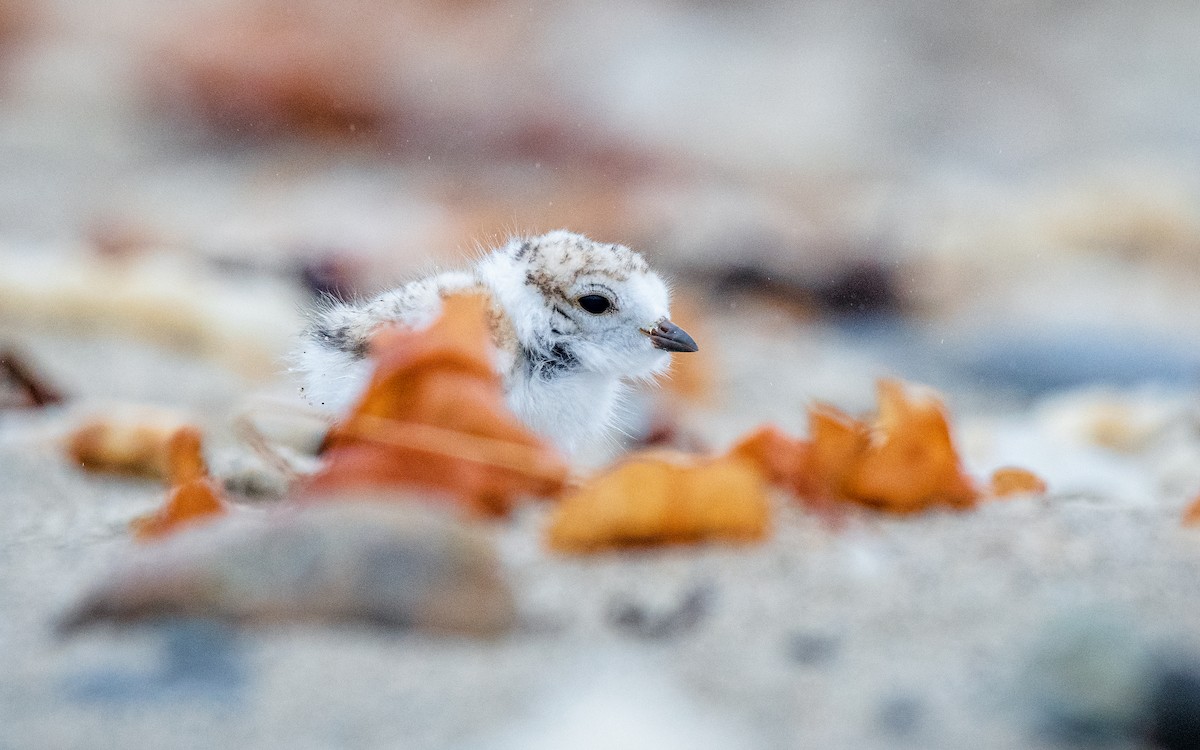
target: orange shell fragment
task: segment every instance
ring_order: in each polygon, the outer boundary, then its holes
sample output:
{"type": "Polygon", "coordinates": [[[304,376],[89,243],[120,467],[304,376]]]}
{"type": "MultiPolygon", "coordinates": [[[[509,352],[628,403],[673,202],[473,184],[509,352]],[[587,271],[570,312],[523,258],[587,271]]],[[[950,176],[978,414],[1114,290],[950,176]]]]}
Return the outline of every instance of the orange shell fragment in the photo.
{"type": "Polygon", "coordinates": [[[185,427],[178,430],[168,441],[168,461],[170,477],[173,487],[164,505],[156,512],[134,519],[130,524],[136,539],[149,540],[160,538],[192,525],[227,513],[230,506],[221,498],[221,492],[209,476],[203,459],[201,434],[195,427],[185,427]]]}
{"type": "Polygon", "coordinates": [[[569,470],[559,455],[530,432],[507,410],[500,378],[492,363],[489,299],[479,294],[459,294],[444,299],[442,315],[426,330],[412,330],[395,326],[382,327],[371,340],[376,370],[361,401],[344,421],[334,426],[327,440],[327,463],[306,488],[309,496],[336,494],[343,490],[392,486],[420,487],[484,514],[505,514],[519,496],[552,496],[562,489],[569,470]]]}
{"type": "Polygon", "coordinates": [[[555,508],[548,531],[547,544],[556,551],[579,553],[625,547],[699,542],[709,540],[745,542],[763,539],[770,527],[770,506],[762,473],[750,462],[733,457],[699,460],[642,454],[592,478],[555,508]]]}
{"type": "Polygon", "coordinates": [[[1022,494],[1044,494],[1047,490],[1046,482],[1031,471],[1015,467],[1002,467],[994,471],[991,477],[989,494],[993,497],[999,498],[1022,494]]]}

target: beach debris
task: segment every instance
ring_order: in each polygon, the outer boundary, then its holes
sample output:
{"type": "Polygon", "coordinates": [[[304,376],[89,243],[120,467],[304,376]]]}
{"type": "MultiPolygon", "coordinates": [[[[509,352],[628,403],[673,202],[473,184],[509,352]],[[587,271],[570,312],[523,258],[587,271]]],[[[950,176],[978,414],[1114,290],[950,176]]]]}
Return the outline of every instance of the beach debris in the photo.
{"type": "Polygon", "coordinates": [[[673,637],[694,628],[710,612],[715,591],[711,585],[697,585],[684,592],[683,596],[666,608],[657,607],[647,602],[633,600],[624,596],[614,600],[609,607],[608,619],[618,629],[645,639],[658,640],[673,637]]]}
{"type": "Polygon", "coordinates": [[[550,548],[562,552],[593,552],[616,548],[710,541],[745,542],[763,540],[770,528],[770,506],[765,479],[752,464],[736,457],[700,458],[670,453],[638,453],[587,480],[579,489],[566,495],[552,512],[546,540],[550,548]]]}
{"type": "Polygon", "coordinates": [[[282,498],[294,487],[321,468],[320,453],[330,426],[331,417],[327,414],[292,402],[273,399],[257,399],[242,408],[233,420],[233,429],[244,449],[218,454],[215,460],[218,474],[227,492],[252,500],[282,498]]]}
{"type": "Polygon", "coordinates": [[[325,622],[354,621],[484,636],[499,634],[514,625],[517,611],[489,540],[480,531],[417,504],[384,503],[360,494],[358,500],[285,507],[264,514],[232,514],[156,544],[132,548],[117,567],[88,590],[60,622],[60,631],[68,633],[92,624],[198,617],[252,624],[305,621],[325,622]]]}
{"type": "Polygon", "coordinates": [[[937,506],[964,508],[974,505],[977,493],[972,481],[964,472],[952,441],[947,412],[941,402],[932,393],[916,394],[899,381],[884,379],[877,386],[878,416],[871,425],[853,420],[829,406],[813,411],[812,465],[815,469],[814,479],[819,493],[853,500],[874,507],[898,513],[914,512],[937,506]]]}
{"type": "Polygon", "coordinates": [[[40,407],[56,404],[64,400],[62,393],[42,376],[25,355],[14,348],[0,348],[0,409],[11,408],[40,407]]]}
{"type": "MultiPolygon", "coordinates": [[[[810,438],[798,440],[772,425],[764,425],[745,436],[721,457],[701,457],[648,451],[634,454],[586,481],[581,488],[565,497],[552,514],[546,543],[553,549],[566,552],[595,551],[617,547],[692,542],[710,539],[750,540],[763,538],[770,523],[770,508],[765,491],[767,484],[781,488],[812,510],[836,520],[847,503],[903,515],[938,507],[971,509],[984,495],[964,469],[953,442],[946,409],[936,395],[887,378],[878,383],[879,413],[873,421],[860,421],[824,403],[809,408],[810,438]]],[[[1007,466],[995,474],[993,495],[1045,492],[1045,484],[1029,471],[1007,466]]]]}
{"type": "Polygon", "coordinates": [[[811,444],[806,441],[791,437],[774,425],[764,425],[744,437],[730,449],[730,455],[746,460],[754,464],[771,483],[783,486],[801,496],[809,493],[807,475],[811,444]]]}
{"type": "Polygon", "coordinates": [[[229,513],[230,506],[226,503],[218,486],[209,476],[202,452],[202,436],[197,428],[188,426],[179,429],[170,438],[167,446],[170,481],[172,488],[164,505],[155,512],[135,519],[130,524],[136,538],[146,541],[160,538],[175,532],[229,513]]]}
{"type": "Polygon", "coordinates": [[[1173,426],[1180,424],[1181,416],[1190,413],[1187,397],[1149,390],[1143,388],[1132,392],[1105,387],[1094,387],[1067,393],[1046,399],[1038,405],[1036,419],[1044,424],[1060,439],[1130,455],[1144,454],[1167,435],[1173,426]]]}
{"type": "Polygon", "coordinates": [[[131,410],[115,410],[105,416],[90,418],[70,433],[65,440],[65,452],[75,464],[89,471],[129,474],[169,480],[171,473],[170,442],[175,433],[189,424],[179,413],[151,408],[140,408],[131,410]]]}
{"type": "Polygon", "coordinates": [[[833,501],[857,503],[892,513],[913,513],[936,507],[968,508],[974,505],[979,494],[971,479],[965,473],[951,437],[947,413],[941,402],[932,393],[920,393],[896,380],[885,379],[878,382],[879,413],[873,422],[860,421],[829,405],[817,404],[809,409],[810,439],[793,439],[770,425],[759,429],[734,446],[731,453],[755,464],[771,481],[795,493],[802,500],[819,503],[833,501]]]}
{"type": "Polygon", "coordinates": [[[1002,498],[1017,495],[1038,495],[1045,494],[1047,487],[1045,481],[1031,471],[1017,467],[1000,467],[993,472],[989,483],[989,495],[994,498],[1002,498]]]}
{"type": "Polygon", "coordinates": [[[898,264],[890,264],[873,260],[846,261],[844,266],[834,269],[824,278],[817,281],[814,290],[814,295],[821,309],[833,315],[850,316],[874,316],[897,315],[905,312],[898,264]]]}
{"type": "Polygon", "coordinates": [[[833,317],[896,316],[905,313],[906,303],[898,280],[900,268],[874,261],[854,261],[846,258],[838,266],[802,274],[782,272],[761,263],[726,264],[709,272],[712,283],[712,296],[725,300],[732,295],[749,294],[770,302],[778,308],[806,316],[819,312],[833,317]]]}
{"type": "Polygon", "coordinates": [[[501,381],[491,361],[488,308],[483,296],[468,294],[445,298],[441,316],[427,329],[415,331],[393,326],[382,327],[371,340],[376,369],[364,396],[345,420],[333,426],[326,440],[326,464],[299,493],[303,496],[324,497],[353,488],[411,487],[422,488],[421,498],[448,502],[485,515],[505,515],[520,497],[556,495],[564,485],[569,471],[562,458],[524,427],[506,408],[501,381]]]}
{"type": "Polygon", "coordinates": [[[233,279],[182,253],[148,253],[118,258],[93,254],[81,257],[69,253],[21,254],[0,250],[0,318],[19,322],[23,329],[49,328],[91,335],[98,331],[115,333],[221,362],[251,378],[277,377],[280,357],[286,353],[300,324],[297,313],[303,293],[293,284],[261,275],[243,275],[233,279]]]}

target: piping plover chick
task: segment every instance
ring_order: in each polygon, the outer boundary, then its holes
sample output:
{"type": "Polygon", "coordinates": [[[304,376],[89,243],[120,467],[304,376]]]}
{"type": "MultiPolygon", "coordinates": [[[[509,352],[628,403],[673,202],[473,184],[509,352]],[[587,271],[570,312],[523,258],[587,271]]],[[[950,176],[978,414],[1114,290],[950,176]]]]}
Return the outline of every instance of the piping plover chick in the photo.
{"type": "Polygon", "coordinates": [[[361,303],[333,302],[315,313],[294,360],[305,379],[304,394],[312,404],[340,412],[346,410],[362,392],[372,369],[366,355],[371,334],[380,323],[395,323],[420,329],[437,317],[443,297],[460,292],[482,293],[489,299],[496,368],[504,384],[508,407],[526,424],[568,455],[580,451],[613,429],[619,403],[633,382],[651,379],[669,366],[669,352],[695,352],[698,347],[692,337],[669,320],[669,289],[639,254],[622,245],[598,243],[580,235],[561,230],[530,238],[516,238],[481,258],[468,270],[442,273],[411,282],[361,303]]]}

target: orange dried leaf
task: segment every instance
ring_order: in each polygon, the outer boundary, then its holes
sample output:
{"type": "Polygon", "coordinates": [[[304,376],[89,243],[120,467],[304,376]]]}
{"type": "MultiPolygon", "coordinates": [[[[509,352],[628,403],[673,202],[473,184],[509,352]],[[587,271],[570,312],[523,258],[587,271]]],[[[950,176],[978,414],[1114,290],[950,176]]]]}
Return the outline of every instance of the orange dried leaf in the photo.
{"type": "Polygon", "coordinates": [[[505,513],[520,496],[550,496],[561,490],[569,470],[560,457],[530,432],[506,408],[501,381],[490,359],[493,354],[489,327],[493,320],[488,298],[478,294],[462,294],[444,299],[442,315],[427,330],[415,331],[394,326],[382,328],[372,339],[372,355],[376,361],[376,370],[364,396],[347,419],[333,428],[327,443],[327,465],[309,484],[309,495],[326,495],[353,488],[388,486],[414,486],[428,489],[483,513],[505,513]]]}
{"type": "Polygon", "coordinates": [[[788,437],[773,427],[762,428],[739,443],[731,452],[755,463],[772,482],[784,486],[814,506],[826,506],[830,501],[854,502],[897,513],[916,512],[938,504],[966,508],[974,503],[978,494],[969,477],[963,471],[951,438],[945,407],[934,397],[911,397],[900,382],[887,380],[879,382],[880,413],[874,424],[864,423],[829,405],[817,404],[809,409],[810,441],[803,441],[788,437]]]}
{"type": "Polygon", "coordinates": [[[810,440],[793,439],[772,426],[761,428],[736,444],[730,454],[751,462],[772,482],[787,488],[811,505],[828,511],[830,502],[853,502],[896,513],[917,512],[937,505],[971,507],[980,494],[964,470],[952,440],[947,414],[941,402],[932,395],[913,396],[900,381],[884,380],[878,384],[879,415],[873,424],[862,422],[829,405],[817,404],[809,409],[810,440]]]}
{"type": "Polygon", "coordinates": [[[1047,489],[1046,483],[1035,474],[1027,470],[1015,467],[1002,467],[993,472],[990,482],[990,496],[999,498],[1022,494],[1044,494],[1047,489]]]}
{"type": "Polygon", "coordinates": [[[773,425],[765,425],[743,438],[730,449],[729,456],[747,461],[756,466],[771,483],[790,486],[806,471],[810,458],[810,443],[789,436],[773,425]]]}
{"type": "Polygon", "coordinates": [[[555,507],[546,539],[550,548],[564,552],[592,552],[613,548],[720,540],[744,542],[762,539],[769,529],[770,508],[764,478],[752,462],[729,456],[706,460],[674,460],[642,454],[594,477],[555,507]]]}
{"type": "Polygon", "coordinates": [[[1197,496],[1195,500],[1185,509],[1182,519],[1183,526],[1200,526],[1200,496],[1197,496]]]}
{"type": "Polygon", "coordinates": [[[974,504],[978,494],[970,479],[964,473],[952,441],[946,412],[940,401],[931,395],[913,398],[901,382],[883,379],[878,385],[879,416],[869,435],[869,443],[852,466],[842,489],[845,497],[886,510],[901,513],[915,512],[937,505],[968,507],[974,504]]]}
{"type": "Polygon", "coordinates": [[[848,487],[862,460],[870,448],[870,436],[868,427],[830,405],[816,404],[809,411],[810,433],[809,455],[804,472],[792,483],[799,495],[820,499],[850,499],[848,487]]]}
{"type": "Polygon", "coordinates": [[[202,439],[199,431],[192,427],[178,429],[168,442],[168,461],[173,487],[165,503],[158,511],[138,518],[131,522],[131,528],[136,538],[143,540],[156,539],[228,512],[228,507],[215,483],[209,478],[202,452],[202,439]]]}

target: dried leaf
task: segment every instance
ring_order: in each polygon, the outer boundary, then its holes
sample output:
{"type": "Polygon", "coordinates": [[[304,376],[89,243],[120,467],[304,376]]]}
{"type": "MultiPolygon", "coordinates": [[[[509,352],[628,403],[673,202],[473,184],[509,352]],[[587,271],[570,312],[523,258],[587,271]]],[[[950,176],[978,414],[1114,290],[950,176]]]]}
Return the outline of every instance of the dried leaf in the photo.
{"type": "Polygon", "coordinates": [[[770,510],[764,478],[751,462],[730,456],[707,460],[643,455],[634,457],[592,478],[555,508],[547,536],[549,547],[562,552],[593,552],[611,548],[718,540],[745,542],[763,538],[768,531],[770,510]]]}
{"type": "Polygon", "coordinates": [[[940,401],[931,395],[920,398],[911,397],[899,381],[883,380],[878,384],[879,416],[871,432],[868,447],[860,455],[843,488],[845,496],[873,506],[899,513],[915,512],[936,505],[968,507],[974,504],[978,494],[970,479],[964,473],[952,441],[946,412],[940,401]]]}
{"type": "Polygon", "coordinates": [[[730,455],[753,463],[771,483],[787,486],[806,472],[810,457],[810,443],[788,436],[775,425],[767,425],[760,428],[740,440],[730,451],[730,455]]]}
{"type": "MultiPolygon", "coordinates": [[[[826,469],[819,472],[813,467],[836,467],[844,464],[848,456],[838,454],[836,436],[851,436],[844,431],[846,418],[830,407],[819,407],[819,429],[828,436],[821,444],[826,452],[818,455],[814,450],[814,443],[791,437],[773,425],[764,426],[745,437],[731,448],[729,455],[752,462],[769,482],[790,492],[807,506],[809,510],[822,516],[832,528],[840,526],[844,516],[843,508],[834,500],[829,490],[819,488],[815,476],[829,476],[832,470],[826,469]]],[[[847,440],[846,445],[857,445],[857,440],[847,440]]]]}
{"type": "Polygon", "coordinates": [[[172,489],[164,505],[158,511],[135,519],[130,525],[135,537],[142,541],[160,538],[229,512],[229,506],[222,498],[220,490],[208,475],[202,452],[202,436],[195,427],[184,427],[175,432],[168,444],[169,471],[172,489]]]}
{"type": "Polygon", "coordinates": [[[385,326],[373,337],[372,354],[378,364],[365,394],[350,416],[331,430],[327,445],[328,465],[311,481],[310,492],[320,493],[364,486],[414,486],[438,492],[481,513],[505,513],[520,496],[551,496],[562,489],[568,470],[561,458],[522,425],[505,407],[502,384],[492,364],[487,299],[479,295],[456,295],[444,300],[442,316],[426,330],[418,331],[385,326]]]}
{"type": "Polygon", "coordinates": [[[810,435],[809,457],[803,473],[794,479],[792,485],[801,496],[825,499],[853,499],[848,493],[848,487],[863,457],[870,449],[870,428],[831,406],[818,403],[811,408],[809,413],[810,435]]]}
{"type": "Polygon", "coordinates": [[[989,494],[993,497],[999,498],[1022,494],[1044,494],[1047,489],[1046,483],[1035,474],[1027,470],[1015,467],[1002,467],[994,471],[991,477],[989,494]]]}
{"type": "Polygon", "coordinates": [[[885,380],[879,383],[880,414],[873,424],[862,422],[829,405],[817,404],[809,410],[810,440],[793,439],[773,427],[764,427],[740,441],[730,453],[752,462],[770,481],[791,491],[803,500],[819,505],[833,501],[860,503],[891,512],[910,513],[938,505],[970,507],[979,494],[963,470],[951,439],[947,416],[941,403],[934,396],[912,397],[899,381],[885,380]]]}
{"type": "Polygon", "coordinates": [[[83,424],[67,437],[65,449],[72,461],[88,471],[123,473],[165,479],[170,477],[169,443],[172,437],[185,423],[179,416],[170,413],[146,410],[133,414],[94,419],[83,424]]]}
{"type": "Polygon", "coordinates": [[[428,511],[375,502],[341,502],[282,509],[263,515],[230,515],[185,534],[172,536],[161,543],[134,549],[121,565],[97,583],[63,619],[59,630],[67,632],[99,622],[125,622],[177,617],[205,617],[258,624],[286,621],[359,621],[398,627],[416,627],[481,635],[500,633],[515,624],[516,610],[489,541],[477,531],[428,511]]]}

